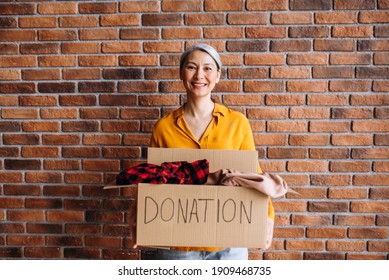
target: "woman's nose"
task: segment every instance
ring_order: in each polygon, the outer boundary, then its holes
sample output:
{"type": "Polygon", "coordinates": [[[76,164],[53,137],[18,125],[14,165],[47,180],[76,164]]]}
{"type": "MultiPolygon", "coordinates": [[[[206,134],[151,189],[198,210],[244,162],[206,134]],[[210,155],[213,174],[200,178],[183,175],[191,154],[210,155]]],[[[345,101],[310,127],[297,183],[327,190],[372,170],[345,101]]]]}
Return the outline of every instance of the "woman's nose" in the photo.
{"type": "Polygon", "coordinates": [[[200,79],[204,77],[204,71],[203,70],[199,68],[199,70],[198,68],[195,74],[196,78],[200,79]]]}

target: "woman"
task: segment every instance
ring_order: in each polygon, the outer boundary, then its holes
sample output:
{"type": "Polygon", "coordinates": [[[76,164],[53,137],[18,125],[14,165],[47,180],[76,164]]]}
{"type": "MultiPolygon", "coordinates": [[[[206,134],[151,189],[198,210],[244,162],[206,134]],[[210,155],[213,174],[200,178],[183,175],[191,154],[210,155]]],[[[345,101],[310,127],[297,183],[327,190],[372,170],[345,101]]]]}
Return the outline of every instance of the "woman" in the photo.
{"type": "MultiPolygon", "coordinates": [[[[222,64],[218,53],[213,47],[203,44],[196,44],[182,54],[180,62],[180,77],[186,90],[187,102],[180,108],[160,119],[156,124],[153,130],[150,145],[151,147],[174,148],[213,149],[242,150],[255,150],[255,146],[250,125],[247,119],[243,114],[216,103],[211,98],[211,92],[220,80],[222,64]]],[[[158,249],[156,259],[248,259],[248,248],[211,248],[189,247],[179,247],[168,250],[158,249]]],[[[269,219],[268,248],[271,244],[274,215],[274,209],[269,199],[269,219]]],[[[262,173],[259,165],[258,172],[262,173]]]]}

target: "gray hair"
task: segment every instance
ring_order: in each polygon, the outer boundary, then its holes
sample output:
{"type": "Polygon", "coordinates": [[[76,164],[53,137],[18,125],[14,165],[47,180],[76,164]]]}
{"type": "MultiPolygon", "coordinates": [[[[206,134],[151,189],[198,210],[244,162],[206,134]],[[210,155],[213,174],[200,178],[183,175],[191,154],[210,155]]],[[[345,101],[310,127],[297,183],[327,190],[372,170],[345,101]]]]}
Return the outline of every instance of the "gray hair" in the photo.
{"type": "Polygon", "coordinates": [[[180,63],[180,74],[181,72],[185,62],[188,55],[194,51],[199,50],[205,52],[211,56],[215,62],[217,66],[218,70],[220,70],[222,66],[222,62],[221,61],[220,56],[216,50],[211,46],[206,44],[196,44],[185,50],[181,56],[180,63]]]}

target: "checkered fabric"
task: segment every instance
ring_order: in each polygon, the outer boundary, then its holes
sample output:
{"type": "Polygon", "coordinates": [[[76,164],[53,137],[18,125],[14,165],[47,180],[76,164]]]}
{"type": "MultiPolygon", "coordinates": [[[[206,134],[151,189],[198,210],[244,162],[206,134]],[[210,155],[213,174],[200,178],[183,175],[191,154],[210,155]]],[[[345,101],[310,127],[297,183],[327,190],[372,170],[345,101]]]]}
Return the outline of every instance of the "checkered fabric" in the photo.
{"type": "Polygon", "coordinates": [[[169,162],[165,162],[160,165],[150,164],[146,163],[125,169],[117,175],[116,180],[117,185],[122,185],[142,183],[161,184],[203,184],[206,182],[209,171],[209,164],[208,160],[204,159],[203,160],[199,160],[189,163],[185,161],[169,162]]]}

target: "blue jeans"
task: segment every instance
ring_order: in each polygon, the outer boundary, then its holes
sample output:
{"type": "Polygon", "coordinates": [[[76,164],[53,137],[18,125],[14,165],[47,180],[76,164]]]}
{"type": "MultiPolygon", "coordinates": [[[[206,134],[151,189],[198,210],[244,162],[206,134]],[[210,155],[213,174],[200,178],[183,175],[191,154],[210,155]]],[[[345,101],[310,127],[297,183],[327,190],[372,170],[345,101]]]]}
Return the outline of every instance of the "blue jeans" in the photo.
{"type": "Polygon", "coordinates": [[[205,251],[193,251],[185,252],[176,250],[162,249],[158,249],[155,256],[156,260],[248,260],[248,248],[228,248],[220,251],[211,252],[205,251]]]}

